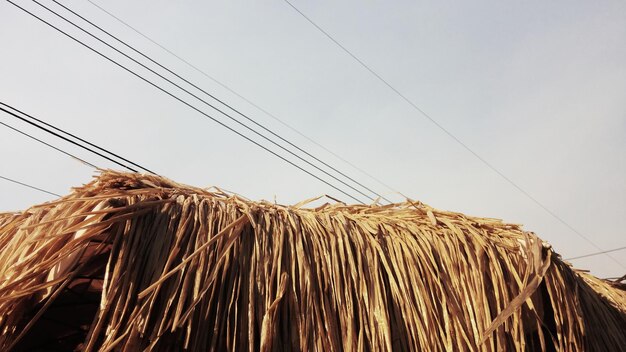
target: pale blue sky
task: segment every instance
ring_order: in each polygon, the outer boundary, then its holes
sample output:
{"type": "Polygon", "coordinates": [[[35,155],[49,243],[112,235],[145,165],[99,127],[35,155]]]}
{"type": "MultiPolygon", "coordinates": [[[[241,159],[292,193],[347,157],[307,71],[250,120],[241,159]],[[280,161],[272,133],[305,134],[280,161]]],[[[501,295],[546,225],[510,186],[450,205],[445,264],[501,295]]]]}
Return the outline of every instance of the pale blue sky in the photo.
{"type": "MultiPolygon", "coordinates": [[[[626,246],[626,4],[622,1],[435,2],[343,1],[293,1],[295,5],[466,144],[603,249],[626,246]]],[[[283,2],[277,1],[102,1],[98,3],[278,117],[406,195],[438,208],[521,223],[549,242],[566,257],[597,251],[499,177],[384,86],[283,2]]],[[[0,99],[134,160],[172,179],[199,186],[218,185],[256,199],[289,203],[326,193],[345,199],[335,191],[236,136],[4,2],[0,2],[0,99]]],[[[60,193],[90,180],[92,169],[0,127],[0,146],[3,158],[0,174],[60,193]]],[[[401,197],[324,152],[118,23],[84,0],[71,0],[64,3],[301,146],[378,191],[400,201],[401,197]]],[[[0,181],[0,210],[15,210],[48,200],[49,196],[0,181]]],[[[618,276],[626,271],[603,255],[574,262],[600,276],[618,276]]],[[[65,147],[1,114],[0,119],[65,147]]],[[[78,155],[107,168],[113,165],[78,151],[78,155]]],[[[43,15],[45,11],[28,0],[17,3],[43,15]]],[[[612,253],[626,267],[626,251],[612,253]]],[[[45,15],[57,25],[61,20],[45,15]]]]}

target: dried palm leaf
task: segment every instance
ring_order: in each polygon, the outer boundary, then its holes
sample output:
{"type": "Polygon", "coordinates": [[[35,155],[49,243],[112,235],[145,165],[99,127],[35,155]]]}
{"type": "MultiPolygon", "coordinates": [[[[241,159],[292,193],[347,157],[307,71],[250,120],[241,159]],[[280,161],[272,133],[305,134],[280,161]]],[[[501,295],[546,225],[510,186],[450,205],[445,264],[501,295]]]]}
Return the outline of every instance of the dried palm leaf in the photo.
{"type": "Polygon", "coordinates": [[[32,207],[22,213],[0,214],[0,350],[32,350],[47,348],[111,351],[231,350],[244,351],[314,350],[321,351],[363,350],[500,351],[504,350],[617,351],[626,349],[626,293],[622,288],[574,269],[534,234],[498,220],[442,211],[411,201],[390,206],[329,204],[313,209],[302,208],[308,201],[291,206],[249,201],[239,196],[181,185],[161,177],[105,171],[92,182],[55,201],[32,207]]]}

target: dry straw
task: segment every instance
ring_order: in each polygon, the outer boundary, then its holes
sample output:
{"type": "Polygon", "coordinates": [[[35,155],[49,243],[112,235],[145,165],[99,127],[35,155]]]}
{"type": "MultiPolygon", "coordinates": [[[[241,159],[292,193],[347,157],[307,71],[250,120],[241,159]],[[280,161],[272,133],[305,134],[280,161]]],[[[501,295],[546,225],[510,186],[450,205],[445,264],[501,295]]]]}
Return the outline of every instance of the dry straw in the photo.
{"type": "Polygon", "coordinates": [[[21,213],[0,215],[0,350],[79,349],[90,351],[137,350],[336,351],[370,350],[457,351],[622,351],[626,349],[626,290],[574,269],[535,235],[502,221],[436,210],[421,203],[408,202],[386,206],[352,206],[329,204],[313,209],[260,202],[252,202],[233,195],[181,185],[161,177],[106,171],[89,184],[56,201],[32,207],[21,213]]]}

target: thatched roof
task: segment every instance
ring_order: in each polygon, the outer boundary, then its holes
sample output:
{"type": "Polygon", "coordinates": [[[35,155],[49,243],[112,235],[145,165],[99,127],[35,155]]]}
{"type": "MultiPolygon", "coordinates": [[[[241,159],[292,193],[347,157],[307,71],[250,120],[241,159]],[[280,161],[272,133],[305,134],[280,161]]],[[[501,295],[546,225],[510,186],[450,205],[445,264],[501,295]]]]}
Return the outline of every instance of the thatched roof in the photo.
{"type": "Polygon", "coordinates": [[[506,350],[617,351],[626,349],[626,290],[571,268],[551,247],[521,227],[496,220],[437,210],[418,202],[379,206],[327,204],[314,209],[249,201],[233,195],[181,185],[161,177],[106,171],[87,185],[58,200],[33,207],[21,213],[0,215],[0,349],[35,350],[44,348],[99,350],[235,350],[239,351],[302,350],[333,351],[350,350],[506,350]]]}

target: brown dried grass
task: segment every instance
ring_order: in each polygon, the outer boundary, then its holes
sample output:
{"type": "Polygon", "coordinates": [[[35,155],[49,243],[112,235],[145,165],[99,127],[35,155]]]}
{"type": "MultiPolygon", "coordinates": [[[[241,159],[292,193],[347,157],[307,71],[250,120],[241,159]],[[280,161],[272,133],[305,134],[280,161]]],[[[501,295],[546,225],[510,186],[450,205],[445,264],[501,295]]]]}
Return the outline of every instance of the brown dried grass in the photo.
{"type": "Polygon", "coordinates": [[[86,287],[103,291],[91,323],[84,325],[78,348],[89,351],[135,350],[229,350],[246,351],[315,350],[319,351],[364,350],[491,351],[511,350],[618,351],[626,349],[626,291],[587,274],[575,271],[534,234],[495,219],[479,218],[438,210],[410,201],[389,206],[326,205],[313,209],[249,201],[237,196],[181,185],[161,177],[105,171],[91,183],[56,201],[35,206],[21,213],[0,215],[0,350],[17,349],[36,338],[33,332],[68,290],[82,278],[104,274],[100,288],[91,278],[86,287]]]}

